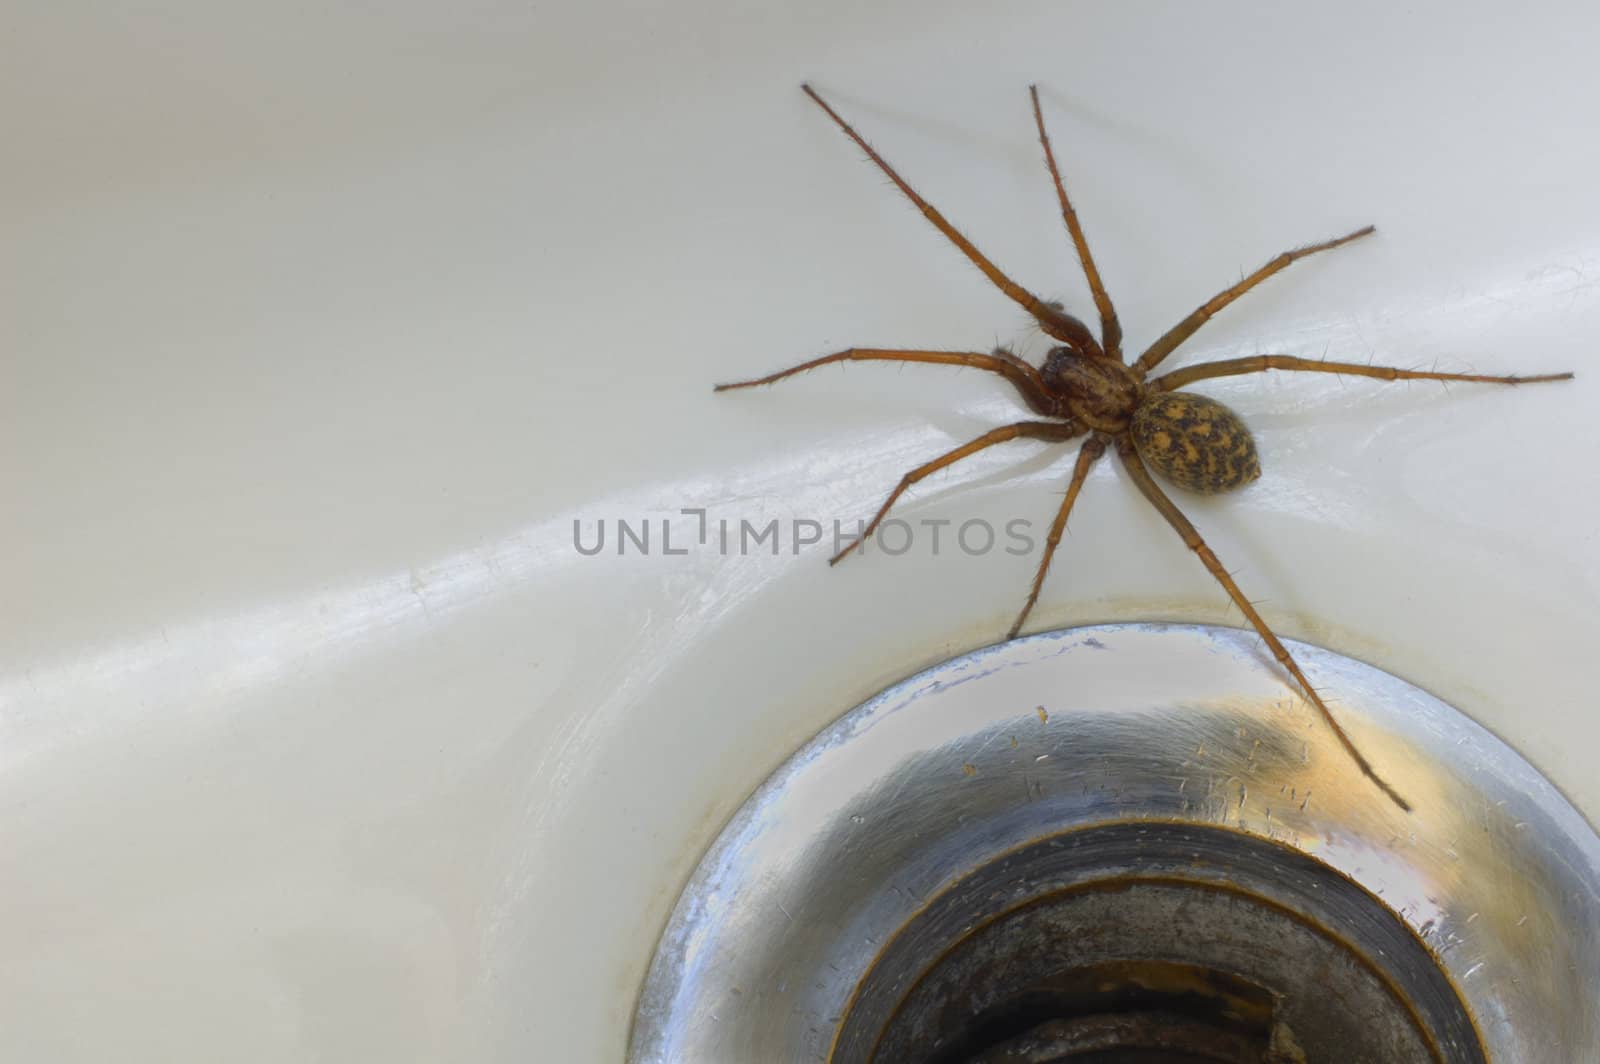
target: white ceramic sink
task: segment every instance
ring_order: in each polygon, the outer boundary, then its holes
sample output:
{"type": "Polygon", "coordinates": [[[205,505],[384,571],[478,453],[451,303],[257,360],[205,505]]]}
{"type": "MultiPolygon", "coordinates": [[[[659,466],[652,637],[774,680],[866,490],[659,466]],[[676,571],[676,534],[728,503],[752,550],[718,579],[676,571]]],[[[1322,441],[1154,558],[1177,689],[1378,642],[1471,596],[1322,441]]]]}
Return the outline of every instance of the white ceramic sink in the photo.
{"type": "MultiPolygon", "coordinates": [[[[732,809],[806,737],[894,679],[1000,637],[1022,600],[1033,559],[927,547],[826,567],[827,543],[791,551],[792,521],[865,518],[904,469],[1019,412],[1005,386],[972,372],[851,365],[763,391],[713,396],[709,387],[853,344],[1044,351],[1040,336],[906,205],[797,89],[809,78],[975,241],[1022,281],[1092,313],[1039,158],[1025,87],[1038,81],[1070,186],[1135,351],[1220,287],[1281,250],[1376,222],[1377,237],[1296,266],[1210,323],[1180,355],[1186,361],[1270,352],[1491,373],[1576,369],[1575,383],[1508,390],[1257,376],[1210,386],[1257,430],[1266,475],[1242,496],[1183,504],[1278,631],[1378,665],[1473,715],[1546,771],[1592,819],[1600,809],[1591,657],[1600,640],[1596,459],[1600,454],[1600,217],[1595,8],[1348,4],[1320,11],[1241,4],[1018,5],[424,4],[331,8],[169,2],[141,11],[34,5],[7,18],[0,95],[6,150],[0,188],[0,1059],[39,1061],[617,1061],[653,946],[683,881],[732,809]],[[780,552],[724,556],[682,509],[784,529],[780,552]],[[648,521],[652,550],[615,555],[616,521],[648,521]],[[573,547],[603,520],[614,538],[593,558],[573,547]]],[[[1092,476],[1031,628],[1145,619],[1240,624],[1224,595],[1111,463],[1092,476]]],[[[1071,462],[1018,443],[915,491],[902,518],[1048,522],[1071,462]]]]}

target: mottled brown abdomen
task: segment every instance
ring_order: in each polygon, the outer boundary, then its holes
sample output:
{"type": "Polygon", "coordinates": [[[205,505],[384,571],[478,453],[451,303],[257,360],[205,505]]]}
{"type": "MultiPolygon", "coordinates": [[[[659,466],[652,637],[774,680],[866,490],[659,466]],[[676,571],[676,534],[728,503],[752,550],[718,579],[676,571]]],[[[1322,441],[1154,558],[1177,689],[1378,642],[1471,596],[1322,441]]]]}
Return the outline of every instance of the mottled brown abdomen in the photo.
{"type": "Polygon", "coordinates": [[[1260,476],[1260,464],[1253,438],[1241,419],[1223,404],[1197,394],[1174,392],[1147,395],[1135,411],[1130,428],[1139,453],[1143,460],[1169,481],[1188,490],[1211,494],[1240,489],[1260,476]]]}

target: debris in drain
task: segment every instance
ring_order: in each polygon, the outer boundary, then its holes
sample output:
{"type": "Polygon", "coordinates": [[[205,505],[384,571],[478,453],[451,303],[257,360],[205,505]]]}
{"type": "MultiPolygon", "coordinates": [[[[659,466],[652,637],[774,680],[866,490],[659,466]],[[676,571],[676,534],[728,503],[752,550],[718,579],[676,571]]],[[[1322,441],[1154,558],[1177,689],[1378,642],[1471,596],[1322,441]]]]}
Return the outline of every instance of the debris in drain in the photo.
{"type": "Polygon", "coordinates": [[[990,1015],[970,1031],[963,1047],[937,1057],[952,1064],[1107,1064],[1175,1064],[1186,1061],[1232,1064],[1307,1064],[1306,1057],[1281,1014],[1282,996],[1237,974],[1189,965],[1155,961],[1120,961],[1064,972],[1035,986],[1014,1005],[1014,1011],[990,1015]]]}
{"type": "Polygon", "coordinates": [[[1122,1064],[1169,1064],[1181,1060],[1236,1062],[1240,1064],[1308,1064],[1286,1024],[1275,1024],[1269,1046],[1246,1034],[1221,1029],[1184,1016],[1154,1013],[1138,1015],[1097,1015],[1048,1022],[970,1059],[966,1064],[1063,1064],[1077,1060],[1107,1061],[1113,1059],[1122,1064]]]}

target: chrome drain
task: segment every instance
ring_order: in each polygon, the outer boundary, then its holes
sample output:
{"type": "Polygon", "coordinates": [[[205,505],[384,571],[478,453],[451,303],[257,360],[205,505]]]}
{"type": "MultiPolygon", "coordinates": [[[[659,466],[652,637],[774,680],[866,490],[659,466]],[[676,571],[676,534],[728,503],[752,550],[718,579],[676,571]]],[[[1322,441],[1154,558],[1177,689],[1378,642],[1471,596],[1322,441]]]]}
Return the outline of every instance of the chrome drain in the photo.
{"type": "Polygon", "coordinates": [[[834,1064],[1158,1061],[1559,1062],[1600,1058],[1600,839],[1549,783],[1493,736],[1430,695],[1364,664],[1301,644],[1294,649],[1316,681],[1338,692],[1345,725],[1382,772],[1404,782],[1417,810],[1407,817],[1370,786],[1246,634],[1229,629],[1125,625],[1056,632],[976,652],[909,679],[845,715],[795,755],[743,807],[703,859],[664,932],[636,1013],[630,1059],[637,1064],[819,1061],[834,1064]]]}
{"type": "Polygon", "coordinates": [[[1483,1062],[1476,1034],[1457,994],[1427,949],[1400,919],[1352,882],[1301,852],[1236,831],[1137,821],[1076,831],[1044,839],[990,861],[932,901],[900,930],[863,979],[840,1030],[833,1061],[928,1061],[942,1064],[1077,1061],[1114,1049],[1242,1064],[1303,1064],[1310,1060],[1483,1062]]]}

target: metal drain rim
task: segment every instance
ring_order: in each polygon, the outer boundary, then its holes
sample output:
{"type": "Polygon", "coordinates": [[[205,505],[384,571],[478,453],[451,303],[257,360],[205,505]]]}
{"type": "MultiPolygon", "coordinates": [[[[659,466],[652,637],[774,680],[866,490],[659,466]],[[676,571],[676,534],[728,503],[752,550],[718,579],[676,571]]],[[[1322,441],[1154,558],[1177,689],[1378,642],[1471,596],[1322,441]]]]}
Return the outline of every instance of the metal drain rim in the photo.
{"type": "MultiPolygon", "coordinates": [[[[1360,969],[1368,990],[1378,989],[1378,999],[1361,1011],[1363,1028],[1374,1029],[1381,1013],[1402,1030],[1402,1044],[1355,1054],[1341,1018],[1338,1039],[1340,1060],[1430,1061],[1436,1064],[1483,1064],[1481,1040],[1456,991],[1426,943],[1358,883],[1296,849],[1233,829],[1137,819],[1107,822],[1032,841],[1018,851],[998,856],[932,900],[881,949],[851,1001],[829,1058],[878,1060],[889,1026],[862,1007],[864,994],[883,993],[881,967],[896,971],[895,957],[940,907],[966,926],[938,941],[943,956],[911,966],[915,982],[895,997],[894,1009],[904,1009],[925,983],[938,978],[950,955],[966,949],[993,926],[1075,899],[1155,889],[1179,895],[1191,904],[1205,894],[1266,914],[1335,950],[1360,969]],[[962,899],[986,894],[986,885],[1015,875],[1018,861],[1030,865],[1030,894],[998,912],[988,905],[961,905],[962,899]],[[1061,875],[1061,858],[1082,866],[1084,858],[1071,851],[1088,854],[1090,875],[1061,875]],[[874,1041],[870,1054],[848,1044],[853,1029],[874,1041]],[[1369,934],[1375,919],[1384,933],[1380,941],[1369,934]],[[1396,962],[1388,968],[1373,961],[1374,953],[1396,962]],[[1106,853],[1108,839],[1121,855],[1106,853]],[[868,1013],[865,1024],[858,1022],[857,1010],[868,1013]]],[[[1128,931],[1101,923],[1026,941],[1030,949],[1079,936],[1125,935],[1128,931]]],[[[1223,969],[1209,969],[1271,991],[1272,985],[1243,970],[1253,962],[1237,960],[1223,969]]],[[[1113,959],[1125,965],[1135,957],[1173,962],[1170,946],[1160,945],[1113,959]]],[[[1252,936],[1246,952],[1256,956],[1272,952],[1272,937],[1252,936]]],[[[1082,964],[1048,969],[1054,977],[1086,971],[1082,964]]],[[[1329,985],[1315,985],[1306,999],[1326,1000],[1329,985]]],[[[1287,968],[1299,972],[1311,959],[1298,953],[1287,968]]],[[[1008,949],[1005,969],[1010,976],[1018,955],[1008,949]]],[[[902,1051],[888,1053],[886,1060],[914,1059],[902,1051]]],[[[1185,916],[1185,930],[1193,934],[1195,913],[1185,916]]],[[[1177,962],[1199,970],[1196,957],[1177,962]]],[[[1203,949],[1215,964],[1214,942],[1203,949]]],[[[1239,939],[1239,928],[1229,926],[1229,937],[1239,939]]]]}
{"type": "Polygon", "coordinates": [[[885,937],[903,923],[919,890],[926,894],[976,860],[969,836],[982,833],[1044,799],[1054,831],[1140,816],[1232,828],[1286,843],[1313,855],[1385,900],[1435,952],[1470,1008],[1490,1058],[1560,1062],[1600,1052],[1600,1021],[1589,1015],[1581,987],[1600,985],[1600,839],[1547,781],[1491,734],[1432,696],[1372,667],[1299,643],[1295,651],[1317,682],[1338,692],[1340,714],[1377,764],[1405,782],[1420,812],[1405,818],[1365,784],[1245,632],[1196,626],[1113,625],[1044,634],[959,657],[899,683],[833,722],[768,779],[725,828],[692,877],[660,941],[635,1016],[630,1061],[826,1060],[844,1003],[885,937]],[[881,849],[897,845],[853,824],[896,788],[929,790],[920,800],[944,802],[954,818],[896,884],[862,884],[850,898],[819,897],[829,869],[854,868],[883,856],[849,847],[853,831],[881,849]],[[1057,789],[1026,799],[1029,772],[1000,744],[1038,708],[1040,736],[1056,731],[1034,774],[1057,789]],[[1189,777],[1211,780],[1205,793],[1185,792],[1189,777]],[[1152,736],[1171,749],[1144,751],[1152,736]]]}

